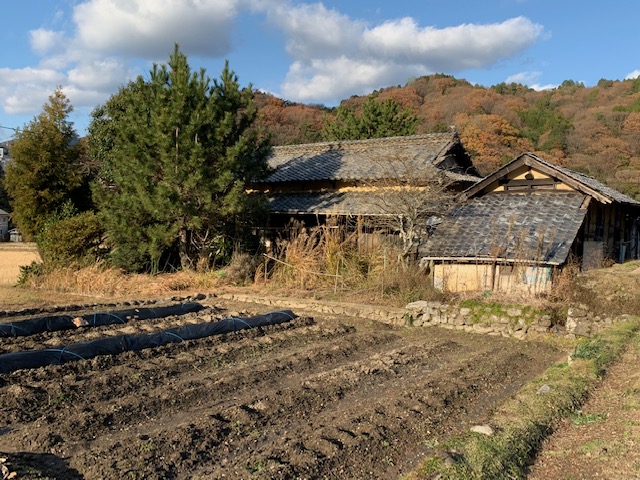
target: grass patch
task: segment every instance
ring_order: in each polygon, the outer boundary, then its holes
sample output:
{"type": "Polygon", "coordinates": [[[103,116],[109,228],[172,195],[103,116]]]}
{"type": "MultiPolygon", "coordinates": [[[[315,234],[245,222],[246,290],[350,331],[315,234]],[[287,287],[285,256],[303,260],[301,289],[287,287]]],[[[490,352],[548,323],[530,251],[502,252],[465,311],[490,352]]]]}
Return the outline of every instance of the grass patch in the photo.
{"type": "Polygon", "coordinates": [[[606,419],[606,415],[600,413],[586,414],[579,410],[570,416],[571,423],[576,426],[581,426],[590,424],[598,422],[602,420],[606,419]]]}
{"type": "Polygon", "coordinates": [[[581,453],[586,454],[594,451],[600,449],[603,445],[603,441],[598,439],[590,441],[584,444],[580,447],[580,451],[581,453]]]}
{"type": "Polygon", "coordinates": [[[445,479],[525,479],[527,466],[537,451],[545,437],[552,432],[556,424],[563,418],[574,414],[583,403],[589,391],[598,381],[608,366],[618,358],[638,328],[637,320],[612,327],[595,338],[579,344],[571,364],[561,363],[550,367],[542,375],[526,385],[512,398],[498,407],[489,421],[495,432],[492,436],[471,433],[446,443],[439,452],[426,459],[422,466],[414,473],[413,478],[420,479],[440,478],[445,479]],[[542,385],[547,385],[551,388],[547,394],[537,393],[542,385]]]}

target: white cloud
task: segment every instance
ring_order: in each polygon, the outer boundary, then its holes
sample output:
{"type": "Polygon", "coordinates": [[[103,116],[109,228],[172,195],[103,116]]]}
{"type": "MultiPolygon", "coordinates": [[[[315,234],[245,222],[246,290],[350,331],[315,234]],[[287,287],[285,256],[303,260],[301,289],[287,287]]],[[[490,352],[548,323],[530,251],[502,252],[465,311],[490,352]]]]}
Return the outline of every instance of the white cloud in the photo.
{"type": "Polygon", "coordinates": [[[135,57],[152,58],[164,57],[168,51],[172,50],[174,43],[178,42],[183,50],[202,55],[215,57],[229,53],[231,48],[230,35],[233,19],[237,12],[238,0],[90,0],[76,6],[73,15],[77,28],[77,38],[85,49],[95,52],[102,52],[109,55],[118,54],[135,57]]]}
{"type": "Polygon", "coordinates": [[[640,70],[636,69],[625,76],[625,80],[632,79],[634,79],[640,77],[640,70]]]}
{"type": "Polygon", "coordinates": [[[467,24],[439,29],[432,27],[420,28],[412,17],[388,22],[363,32],[363,45],[368,54],[377,54],[389,59],[402,59],[407,63],[421,63],[429,66],[429,70],[453,72],[466,69],[487,67],[502,59],[509,57],[532,45],[542,32],[542,27],[523,17],[517,17],[503,22],[485,25],[467,24]]]}
{"type": "Polygon", "coordinates": [[[436,72],[453,73],[468,69],[489,67],[524,50],[542,38],[543,27],[521,16],[492,24],[466,24],[442,28],[418,24],[415,19],[408,17],[371,24],[326,7],[321,3],[305,3],[301,0],[76,0],[72,17],[72,31],[59,31],[40,28],[30,32],[31,48],[42,57],[38,68],[0,69],[0,101],[6,112],[24,112],[36,105],[32,112],[37,112],[56,87],[61,84],[75,107],[94,107],[137,73],[132,66],[134,62],[164,59],[176,41],[187,54],[210,58],[226,57],[233,49],[233,41],[250,35],[234,31],[236,18],[242,13],[260,15],[284,35],[286,50],[292,61],[281,85],[282,95],[294,101],[333,102],[354,94],[362,94],[383,86],[405,83],[408,77],[436,72]]]}
{"type": "Polygon", "coordinates": [[[556,84],[549,84],[543,85],[537,82],[542,74],[542,73],[538,71],[525,71],[510,76],[506,79],[506,83],[518,83],[529,87],[537,91],[541,91],[550,90],[557,88],[559,86],[556,84]]]}
{"type": "Polygon", "coordinates": [[[64,74],[52,69],[26,68],[18,69],[0,68],[0,103],[7,114],[25,114],[37,112],[47,100],[55,88],[63,83],[65,78],[64,74]]]}
{"type": "Polygon", "coordinates": [[[526,71],[524,72],[520,72],[510,76],[506,79],[506,83],[517,83],[521,84],[526,85],[537,82],[542,73],[538,71],[526,71]]]}
{"type": "Polygon", "coordinates": [[[527,85],[531,88],[536,91],[545,91],[552,90],[558,87],[560,85],[556,84],[544,84],[533,83],[535,84],[527,85]]]}
{"type": "Polygon", "coordinates": [[[322,3],[294,5],[286,1],[270,1],[254,2],[254,9],[265,11],[268,20],[283,32],[287,39],[286,48],[288,53],[295,59],[314,59],[318,57],[332,56],[338,57],[352,51],[357,51],[362,33],[366,26],[364,22],[352,19],[334,10],[329,10],[322,3]]]}
{"type": "Polygon", "coordinates": [[[113,58],[99,60],[83,63],[68,71],[68,80],[70,84],[79,89],[86,88],[90,90],[94,89],[104,91],[114,91],[120,86],[124,84],[135,76],[135,72],[130,68],[113,58]]]}
{"type": "Polygon", "coordinates": [[[29,32],[30,36],[30,44],[33,50],[39,54],[42,55],[48,54],[54,51],[62,51],[66,43],[64,33],[62,32],[43,29],[37,29],[29,32]]]}
{"type": "Polygon", "coordinates": [[[63,74],[53,69],[47,69],[26,67],[21,69],[0,68],[0,84],[7,85],[34,84],[45,84],[62,81],[65,78],[63,74]]]}
{"type": "MultiPolygon", "coordinates": [[[[287,35],[287,51],[294,59],[282,87],[283,94],[292,100],[324,102],[357,93],[363,93],[387,85],[404,83],[408,77],[436,72],[453,73],[468,69],[487,68],[526,49],[537,41],[543,35],[543,27],[523,17],[512,18],[500,23],[484,24],[465,24],[448,28],[422,27],[411,17],[387,21],[379,25],[371,26],[326,8],[321,4],[297,5],[280,0],[268,12],[268,19],[287,35]]],[[[273,2],[262,0],[254,2],[264,9],[273,2]]]]}
{"type": "Polygon", "coordinates": [[[324,102],[333,103],[354,94],[365,94],[378,87],[390,85],[400,77],[405,81],[414,73],[422,74],[426,73],[421,66],[411,65],[401,65],[370,59],[359,61],[342,56],[337,58],[314,60],[310,63],[296,62],[291,66],[282,87],[285,97],[309,101],[320,99],[324,102]]]}

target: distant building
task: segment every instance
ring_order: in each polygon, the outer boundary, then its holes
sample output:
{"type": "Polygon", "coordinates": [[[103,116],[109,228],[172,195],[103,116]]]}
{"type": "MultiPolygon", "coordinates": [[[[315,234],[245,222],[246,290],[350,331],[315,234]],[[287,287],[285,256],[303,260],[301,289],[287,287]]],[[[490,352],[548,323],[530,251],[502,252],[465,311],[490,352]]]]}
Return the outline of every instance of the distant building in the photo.
{"type": "Polygon", "coordinates": [[[1,209],[0,210],[0,241],[6,241],[9,233],[9,213],[1,209]]]}
{"type": "Polygon", "coordinates": [[[6,142],[4,143],[0,143],[0,166],[3,170],[5,168],[7,164],[11,161],[11,158],[9,154],[8,144],[6,142]]]}
{"type": "Polygon", "coordinates": [[[422,191],[444,182],[452,192],[460,192],[481,179],[455,132],[409,136],[347,141],[339,141],[274,147],[268,161],[273,173],[266,179],[253,185],[255,189],[266,194],[270,211],[269,226],[267,230],[281,234],[297,223],[309,227],[335,222],[361,230],[362,225],[384,217],[400,217],[403,213],[401,208],[402,198],[414,190],[416,198],[427,197],[422,191]]]}
{"type": "Polygon", "coordinates": [[[18,231],[19,230],[15,228],[10,230],[9,231],[9,241],[12,242],[22,242],[23,240],[22,234],[18,231]]]}

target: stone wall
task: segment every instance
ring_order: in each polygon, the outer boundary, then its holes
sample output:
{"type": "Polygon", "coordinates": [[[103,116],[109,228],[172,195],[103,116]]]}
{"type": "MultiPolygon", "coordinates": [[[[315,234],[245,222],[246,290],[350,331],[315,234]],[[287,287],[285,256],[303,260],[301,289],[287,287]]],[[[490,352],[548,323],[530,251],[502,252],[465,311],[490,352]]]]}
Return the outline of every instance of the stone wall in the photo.
{"type": "Polygon", "coordinates": [[[501,307],[478,304],[471,307],[435,302],[419,301],[408,304],[406,308],[409,313],[409,321],[415,326],[437,325],[442,327],[493,335],[507,336],[522,339],[538,334],[550,333],[559,334],[564,330],[553,322],[550,314],[527,307],[519,307],[509,306],[501,307]]]}
{"type": "Polygon", "coordinates": [[[408,311],[404,308],[394,308],[379,306],[366,305],[311,299],[295,299],[283,297],[261,296],[255,295],[235,294],[219,294],[218,297],[241,302],[258,303],[279,308],[286,308],[291,309],[298,314],[297,310],[349,316],[365,318],[374,320],[389,324],[402,326],[407,324],[408,316],[407,318],[408,311]]]}
{"type": "Polygon", "coordinates": [[[593,315],[586,305],[580,304],[569,307],[566,322],[566,331],[567,335],[590,337],[598,333],[611,324],[628,319],[630,315],[622,315],[616,318],[605,316],[593,315]]]}
{"type": "Polygon", "coordinates": [[[399,326],[437,326],[491,335],[497,335],[525,339],[545,334],[564,335],[571,337],[582,336],[591,336],[599,332],[607,326],[622,319],[616,318],[593,316],[584,305],[569,308],[566,321],[555,321],[550,313],[525,306],[503,306],[479,304],[468,306],[429,301],[421,301],[410,303],[404,308],[395,308],[311,299],[299,299],[241,294],[220,294],[219,297],[237,301],[258,303],[279,308],[289,308],[295,310],[308,311],[365,318],[399,326]]]}

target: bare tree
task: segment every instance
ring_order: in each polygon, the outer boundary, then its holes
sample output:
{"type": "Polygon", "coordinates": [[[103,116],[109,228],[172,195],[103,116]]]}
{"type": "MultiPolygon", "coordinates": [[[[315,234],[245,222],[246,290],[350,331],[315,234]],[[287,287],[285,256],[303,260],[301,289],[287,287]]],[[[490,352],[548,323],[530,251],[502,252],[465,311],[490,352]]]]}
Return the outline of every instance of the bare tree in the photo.
{"type": "Polygon", "coordinates": [[[392,159],[385,159],[377,162],[378,167],[387,172],[382,179],[367,182],[369,209],[372,214],[371,220],[375,227],[382,228],[397,234],[401,242],[401,261],[407,265],[417,253],[419,247],[424,243],[440,221],[451,209],[464,181],[469,182],[469,177],[459,173],[419,163],[417,158],[397,157],[392,159]]]}

